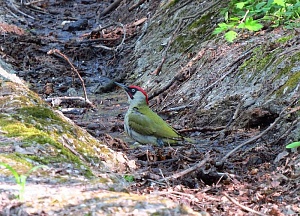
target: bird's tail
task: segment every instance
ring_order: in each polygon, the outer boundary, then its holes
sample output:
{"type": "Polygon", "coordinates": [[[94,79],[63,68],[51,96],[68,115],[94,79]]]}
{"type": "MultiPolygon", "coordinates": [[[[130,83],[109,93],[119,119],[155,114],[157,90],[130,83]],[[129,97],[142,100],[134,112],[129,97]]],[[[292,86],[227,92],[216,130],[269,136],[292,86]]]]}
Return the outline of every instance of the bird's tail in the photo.
{"type": "Polygon", "coordinates": [[[183,137],[185,143],[186,142],[193,144],[197,144],[197,141],[196,140],[191,138],[183,137]]]}

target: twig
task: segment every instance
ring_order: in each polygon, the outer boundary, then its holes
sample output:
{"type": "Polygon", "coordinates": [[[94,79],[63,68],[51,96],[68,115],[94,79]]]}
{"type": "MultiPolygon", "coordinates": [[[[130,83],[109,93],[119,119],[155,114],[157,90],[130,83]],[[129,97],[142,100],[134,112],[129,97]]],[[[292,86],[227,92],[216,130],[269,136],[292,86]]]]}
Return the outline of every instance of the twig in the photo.
{"type": "Polygon", "coordinates": [[[146,33],[146,31],[147,31],[151,16],[151,13],[148,13],[147,18],[147,23],[146,21],[142,28],[142,33],[141,34],[137,39],[134,44],[134,45],[138,43],[143,37],[146,33]]]}
{"type": "Polygon", "coordinates": [[[109,23],[111,24],[107,24],[107,25],[102,27],[100,26],[99,26],[91,31],[91,34],[97,34],[95,33],[100,32],[105,29],[111,26],[113,26],[113,23],[109,23]]]}
{"type": "Polygon", "coordinates": [[[58,97],[46,98],[45,101],[48,102],[56,104],[55,103],[54,101],[59,100],[63,101],[64,100],[78,100],[83,101],[90,105],[92,107],[94,107],[93,103],[88,100],[84,99],[86,98],[80,97],[71,97],[66,96],[62,97],[58,97]]]}
{"type": "Polygon", "coordinates": [[[7,7],[3,7],[4,9],[8,11],[11,15],[17,19],[22,22],[26,22],[26,20],[20,17],[14,13],[7,7]]]}
{"type": "Polygon", "coordinates": [[[63,108],[59,110],[64,114],[67,114],[80,115],[84,113],[86,109],[84,108],[63,108]]]}
{"type": "Polygon", "coordinates": [[[23,5],[30,6],[37,3],[42,2],[44,2],[44,0],[34,0],[36,1],[22,2],[20,3],[23,5]]]}
{"type": "Polygon", "coordinates": [[[178,11],[182,8],[184,7],[190,3],[191,3],[195,0],[190,0],[180,5],[168,13],[171,14],[169,15],[173,14],[178,11]]]}
{"type": "Polygon", "coordinates": [[[221,164],[222,163],[232,154],[240,148],[246,145],[255,141],[260,138],[273,128],[280,120],[286,116],[290,115],[290,114],[295,112],[299,110],[300,110],[300,106],[292,109],[288,112],[284,114],[284,113],[289,107],[289,106],[285,108],[284,108],[279,115],[272,124],[262,132],[259,134],[249,139],[238,146],[225,155],[221,160],[221,164]]]}
{"type": "Polygon", "coordinates": [[[117,22],[118,26],[119,24],[123,29],[123,37],[121,43],[116,47],[106,47],[108,46],[97,44],[99,45],[94,45],[94,47],[101,48],[108,50],[116,51],[123,45],[126,38],[126,30],[125,26],[121,23],[117,22]]]}
{"type": "Polygon", "coordinates": [[[96,108],[92,104],[87,97],[86,89],[85,86],[84,81],[80,75],[78,71],[71,62],[67,56],[62,53],[57,49],[54,49],[50,50],[46,53],[50,55],[51,54],[57,54],[66,60],[71,67],[73,71],[75,71],[79,78],[81,82],[84,94],[84,96],[85,102],[91,105],[92,105],[93,108],[96,108]]]}
{"type": "Polygon", "coordinates": [[[119,6],[122,1],[123,0],[116,0],[105,9],[103,11],[100,15],[100,17],[104,16],[108,14],[119,6]]]}
{"type": "Polygon", "coordinates": [[[163,174],[161,169],[159,169],[161,175],[163,179],[166,183],[169,188],[170,186],[168,181],[165,177],[164,174],[163,174]]]}
{"type": "Polygon", "coordinates": [[[247,10],[244,16],[240,22],[241,23],[243,23],[245,20],[249,12],[249,10],[247,10]]]}
{"type": "Polygon", "coordinates": [[[201,161],[197,163],[193,166],[187,169],[180,172],[176,173],[171,176],[167,177],[164,178],[159,180],[160,181],[166,181],[170,179],[176,179],[185,175],[186,175],[191,172],[199,168],[205,164],[209,159],[210,158],[209,156],[209,152],[205,154],[205,158],[201,161]]]}
{"type": "Polygon", "coordinates": [[[247,211],[261,216],[267,216],[267,215],[254,210],[241,204],[233,198],[229,196],[226,192],[221,193],[233,203],[238,206],[247,211]]]}
{"type": "Polygon", "coordinates": [[[172,85],[176,80],[175,76],[169,83],[162,88],[154,92],[148,97],[148,100],[150,100],[157,96],[158,95],[164,92],[169,88],[172,86],[172,85]]]}
{"type": "Polygon", "coordinates": [[[228,128],[232,123],[233,122],[235,121],[239,113],[242,103],[241,101],[236,108],[236,109],[232,117],[228,123],[227,122],[226,128],[228,128]]]}
{"type": "Polygon", "coordinates": [[[177,130],[179,133],[192,132],[198,131],[199,132],[215,131],[220,131],[226,128],[225,126],[213,127],[208,126],[206,127],[194,127],[185,129],[177,130]]]}
{"type": "Polygon", "coordinates": [[[35,18],[29,15],[28,15],[25,13],[21,11],[14,5],[12,0],[9,0],[9,2],[10,4],[7,3],[7,6],[10,7],[17,12],[25,16],[26,17],[30,18],[34,20],[35,20],[35,18]]]}
{"type": "Polygon", "coordinates": [[[140,1],[129,8],[128,11],[130,12],[141,5],[142,4],[147,0],[140,0],[140,1]]]}

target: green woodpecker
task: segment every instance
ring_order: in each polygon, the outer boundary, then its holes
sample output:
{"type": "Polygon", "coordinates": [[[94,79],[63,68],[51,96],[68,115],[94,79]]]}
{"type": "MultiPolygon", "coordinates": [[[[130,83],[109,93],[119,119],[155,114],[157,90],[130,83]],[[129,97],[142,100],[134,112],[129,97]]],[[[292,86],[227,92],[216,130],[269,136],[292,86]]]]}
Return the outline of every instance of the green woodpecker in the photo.
{"type": "Polygon", "coordinates": [[[126,86],[122,84],[114,82],[120,87],[126,91],[128,97],[129,107],[124,120],[124,128],[127,134],[133,139],[138,142],[142,144],[150,144],[157,145],[161,148],[165,143],[174,144],[180,141],[187,140],[180,135],[169,125],[159,116],[149,108],[148,99],[147,93],[140,87],[136,86],[126,86]]]}

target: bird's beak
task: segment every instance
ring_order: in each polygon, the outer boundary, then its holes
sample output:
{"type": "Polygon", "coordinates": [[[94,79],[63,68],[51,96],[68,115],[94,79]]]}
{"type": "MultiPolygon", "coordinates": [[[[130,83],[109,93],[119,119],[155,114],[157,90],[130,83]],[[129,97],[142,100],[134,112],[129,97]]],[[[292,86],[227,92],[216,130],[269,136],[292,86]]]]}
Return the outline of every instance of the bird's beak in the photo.
{"type": "Polygon", "coordinates": [[[114,82],[116,85],[122,88],[127,92],[128,88],[126,85],[116,82],[114,82]]]}

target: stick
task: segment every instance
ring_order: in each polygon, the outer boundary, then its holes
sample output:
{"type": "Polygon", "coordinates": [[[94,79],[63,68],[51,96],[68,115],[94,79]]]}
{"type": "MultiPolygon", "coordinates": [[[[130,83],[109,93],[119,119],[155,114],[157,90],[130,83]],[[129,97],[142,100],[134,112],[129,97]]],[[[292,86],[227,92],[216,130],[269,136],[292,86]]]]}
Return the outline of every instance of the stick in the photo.
{"type": "Polygon", "coordinates": [[[100,17],[104,16],[111,12],[112,11],[117,8],[122,1],[123,0],[116,0],[105,9],[104,10],[100,15],[100,17]]]}
{"type": "Polygon", "coordinates": [[[35,18],[21,11],[14,5],[12,0],[8,0],[7,5],[8,7],[12,7],[10,8],[12,9],[26,17],[30,18],[34,20],[35,20],[35,18]]]}
{"type": "Polygon", "coordinates": [[[129,8],[128,11],[130,12],[136,8],[138,7],[146,1],[144,0],[140,0],[140,1],[129,8]]]}
{"type": "MultiPolygon", "coordinates": [[[[54,97],[45,99],[46,102],[51,102],[51,103],[56,100],[62,100],[60,101],[66,100],[64,101],[71,100],[77,100],[84,101],[92,107],[94,107],[93,103],[88,100],[84,99],[86,98],[80,97],[69,97],[66,96],[62,97],[54,97]]],[[[55,105],[55,102],[54,103],[55,105]]]]}
{"type": "Polygon", "coordinates": [[[186,175],[191,172],[199,168],[205,164],[209,159],[210,157],[209,158],[209,153],[206,153],[205,156],[205,158],[201,161],[197,163],[193,166],[189,168],[178,173],[173,174],[172,176],[166,177],[162,179],[158,180],[161,181],[166,181],[170,179],[176,179],[185,175],[186,175]]]}
{"type": "Polygon", "coordinates": [[[267,215],[254,210],[241,204],[233,198],[229,196],[226,192],[221,193],[226,197],[233,203],[238,206],[247,211],[261,216],[267,216],[267,215]]]}
{"type": "MultiPolygon", "coordinates": [[[[71,62],[67,56],[62,53],[57,49],[54,49],[50,50],[46,53],[50,55],[51,54],[57,54],[66,60],[71,67],[73,71],[75,71],[79,78],[81,82],[84,94],[85,102],[89,104],[92,104],[87,97],[86,89],[85,86],[84,81],[80,75],[78,71],[71,62]]],[[[95,108],[94,106],[91,107],[95,108]]]]}
{"type": "Polygon", "coordinates": [[[217,127],[205,126],[207,127],[194,127],[185,129],[177,130],[179,133],[193,132],[197,131],[201,132],[214,131],[220,131],[226,128],[225,126],[221,126],[217,127]]]}

